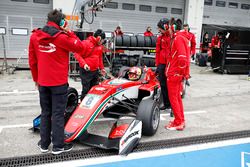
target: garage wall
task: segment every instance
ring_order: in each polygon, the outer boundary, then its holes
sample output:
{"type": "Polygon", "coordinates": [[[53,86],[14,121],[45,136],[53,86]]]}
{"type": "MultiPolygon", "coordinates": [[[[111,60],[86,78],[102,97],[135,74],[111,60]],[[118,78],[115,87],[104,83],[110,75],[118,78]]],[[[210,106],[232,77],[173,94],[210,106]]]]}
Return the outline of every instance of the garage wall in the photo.
{"type": "Polygon", "coordinates": [[[250,0],[205,0],[204,11],[203,20],[203,24],[222,25],[229,26],[233,26],[250,27],[250,0]]]}
{"type": "MultiPolygon", "coordinates": [[[[22,56],[27,58],[27,50],[29,42],[29,38],[32,30],[38,27],[42,27],[46,22],[47,13],[52,9],[52,0],[0,0],[0,28],[6,28],[6,34],[4,35],[7,54],[7,58],[17,58],[22,56]]],[[[3,43],[0,39],[0,58],[3,58],[3,43]]]]}
{"type": "Polygon", "coordinates": [[[185,6],[185,0],[140,0],[112,0],[113,5],[117,5],[117,8],[113,9],[108,7],[103,9],[103,11],[97,14],[97,18],[96,16],[94,23],[90,27],[91,30],[95,30],[97,28],[101,28],[107,31],[114,31],[117,25],[121,26],[123,31],[126,32],[143,33],[147,26],[151,26],[154,33],[157,33],[157,23],[160,19],[165,17],[169,18],[173,17],[182,19],[183,21],[185,10],[184,12],[185,6]],[[124,9],[127,4],[134,5],[134,10],[128,10],[124,9]],[[150,8],[152,10],[146,11],[141,10],[146,9],[150,8]],[[145,4],[147,6],[141,6],[145,4]],[[159,13],[159,9],[161,13],[159,13]]]}

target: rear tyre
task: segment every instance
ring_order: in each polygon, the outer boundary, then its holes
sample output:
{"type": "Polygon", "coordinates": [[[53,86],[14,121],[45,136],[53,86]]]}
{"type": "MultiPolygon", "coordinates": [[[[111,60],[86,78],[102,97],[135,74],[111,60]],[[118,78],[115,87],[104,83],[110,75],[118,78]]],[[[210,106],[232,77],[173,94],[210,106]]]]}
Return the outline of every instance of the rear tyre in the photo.
{"type": "Polygon", "coordinates": [[[69,119],[74,111],[78,105],[78,93],[76,89],[71,87],[68,88],[67,97],[67,103],[64,115],[65,121],[65,125],[69,119]]]}
{"type": "Polygon", "coordinates": [[[142,134],[146,136],[153,136],[156,132],[158,128],[160,120],[160,111],[158,102],[155,101],[151,99],[145,99],[147,100],[142,100],[139,105],[137,112],[136,119],[141,120],[142,122],[142,134]]]}

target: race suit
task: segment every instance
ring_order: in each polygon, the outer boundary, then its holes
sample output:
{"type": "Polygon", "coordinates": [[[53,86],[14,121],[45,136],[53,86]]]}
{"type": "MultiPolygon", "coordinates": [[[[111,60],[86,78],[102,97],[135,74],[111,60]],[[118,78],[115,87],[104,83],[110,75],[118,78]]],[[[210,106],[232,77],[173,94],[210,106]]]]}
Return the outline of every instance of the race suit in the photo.
{"type": "Polygon", "coordinates": [[[82,91],[81,100],[86,95],[91,88],[93,86],[97,84],[98,84],[98,71],[99,69],[102,70],[104,69],[103,60],[103,52],[104,48],[103,45],[99,45],[98,42],[98,38],[96,38],[92,36],[91,36],[87,38],[87,40],[82,41],[83,48],[81,52],[75,53],[75,55],[74,55],[76,59],[79,63],[80,67],[80,75],[82,86],[82,91]],[[86,64],[89,66],[89,70],[85,70],[84,67],[85,63],[86,64]]]}
{"type": "Polygon", "coordinates": [[[182,86],[182,82],[187,72],[186,72],[188,64],[187,58],[190,53],[190,50],[188,44],[189,42],[186,37],[182,36],[182,34],[180,33],[176,33],[173,38],[172,41],[171,49],[166,70],[167,81],[169,98],[174,115],[175,119],[174,118],[174,123],[175,125],[179,125],[185,122],[183,105],[181,97],[180,92],[182,86]]]}

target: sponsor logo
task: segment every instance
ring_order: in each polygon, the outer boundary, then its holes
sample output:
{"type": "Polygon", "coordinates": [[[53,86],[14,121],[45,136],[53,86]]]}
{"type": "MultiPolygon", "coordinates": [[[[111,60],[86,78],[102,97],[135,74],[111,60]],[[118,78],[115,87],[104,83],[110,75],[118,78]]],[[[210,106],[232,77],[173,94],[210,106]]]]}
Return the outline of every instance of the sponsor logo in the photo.
{"type": "Polygon", "coordinates": [[[102,87],[96,87],[95,90],[102,91],[106,90],[106,88],[102,87]]]}
{"type": "Polygon", "coordinates": [[[241,167],[250,167],[250,153],[245,152],[241,152],[241,167]]]}
{"type": "Polygon", "coordinates": [[[121,86],[116,89],[117,92],[122,90],[122,87],[121,86]]]}
{"type": "Polygon", "coordinates": [[[116,130],[114,135],[117,136],[122,136],[125,132],[125,130],[116,130]]]}
{"type": "Polygon", "coordinates": [[[123,146],[129,139],[139,134],[139,131],[136,131],[132,133],[123,140],[121,145],[123,146]]]}
{"type": "Polygon", "coordinates": [[[39,45],[39,51],[42,52],[47,53],[51,53],[56,51],[56,47],[53,43],[49,43],[47,46],[43,45],[39,45]]]}
{"type": "Polygon", "coordinates": [[[75,119],[83,119],[84,117],[84,115],[76,114],[74,116],[75,119]]]}

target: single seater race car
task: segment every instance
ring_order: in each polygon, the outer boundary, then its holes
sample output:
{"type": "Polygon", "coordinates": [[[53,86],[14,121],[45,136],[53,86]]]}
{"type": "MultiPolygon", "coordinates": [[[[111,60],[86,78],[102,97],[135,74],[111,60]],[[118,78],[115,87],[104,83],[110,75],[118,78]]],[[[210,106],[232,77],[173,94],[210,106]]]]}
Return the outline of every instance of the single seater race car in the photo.
{"type": "MultiPolygon", "coordinates": [[[[158,128],[160,120],[160,116],[159,101],[161,92],[160,85],[154,73],[151,68],[143,67],[138,70],[141,70],[140,77],[135,79],[135,78],[131,81],[130,75],[131,75],[129,67],[122,67],[117,78],[109,79],[105,80],[98,85],[92,87],[88,93],[78,105],[78,96],[77,91],[73,88],[69,88],[68,95],[68,103],[65,112],[65,142],[71,142],[77,139],[82,143],[92,146],[107,149],[115,149],[119,150],[119,154],[127,154],[133,150],[133,149],[138,143],[142,135],[151,136],[155,134],[158,128]],[[104,117],[113,118],[117,120],[113,125],[108,136],[108,137],[88,133],[88,127],[102,114],[104,117]],[[124,117],[133,117],[132,121],[128,124],[124,124],[118,125],[118,122],[124,117]]],[[[34,129],[39,128],[40,122],[40,116],[33,120],[34,129]]]]}

